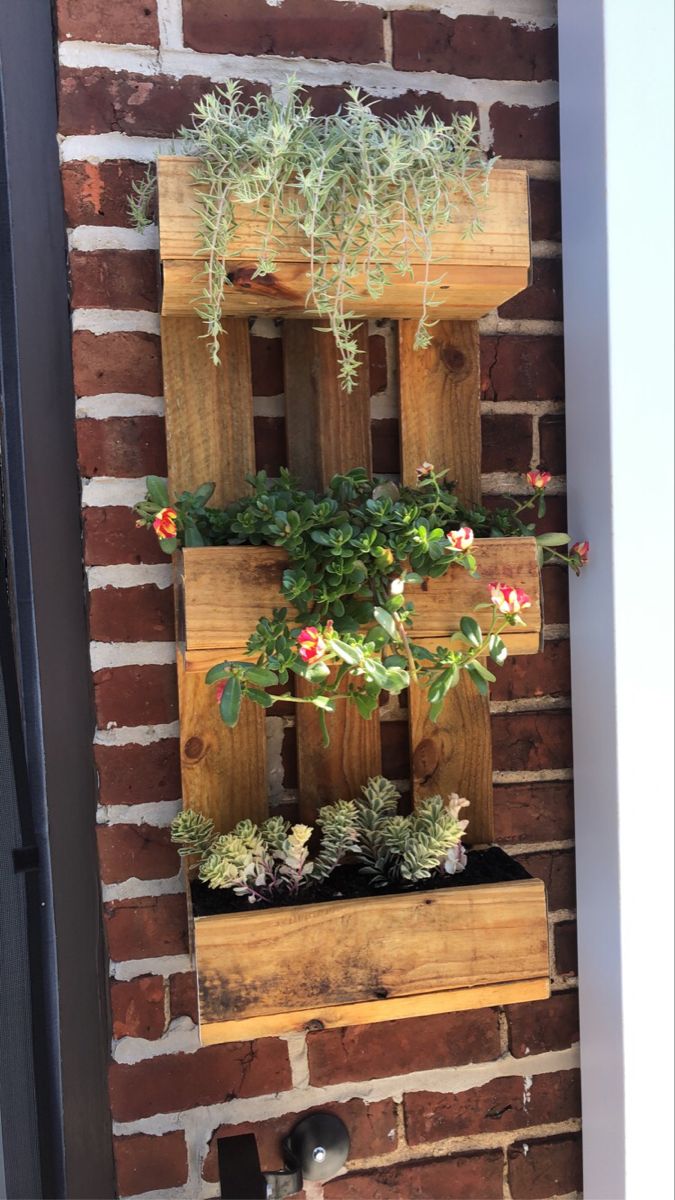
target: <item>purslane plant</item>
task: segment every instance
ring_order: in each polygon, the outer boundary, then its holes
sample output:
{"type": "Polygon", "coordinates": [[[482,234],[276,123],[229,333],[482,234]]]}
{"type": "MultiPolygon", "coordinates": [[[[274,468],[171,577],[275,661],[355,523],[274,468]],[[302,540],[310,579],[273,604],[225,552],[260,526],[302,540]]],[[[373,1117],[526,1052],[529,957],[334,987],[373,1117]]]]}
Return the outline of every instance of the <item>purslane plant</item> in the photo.
{"type": "Polygon", "coordinates": [[[185,810],[172,821],[171,836],[181,855],[199,860],[191,868],[211,889],[231,889],[251,903],[270,903],[282,896],[296,896],[308,883],[327,880],[337,866],[349,861],[355,864],[372,887],[418,883],[437,874],[456,874],[466,866],[466,854],[461,841],[468,823],[457,815],[469,802],[453,794],[444,801],[440,795],[424,799],[412,813],[403,817],[396,812],[400,795],[393,784],[381,776],[369,779],[358,799],[322,806],[316,819],[320,834],[320,851],[314,859],[308,857],[312,827],[290,823],[279,816],[272,817],[259,826],[248,820],[240,821],[231,832],[218,835],[211,820],[192,810],[185,810]]]}
{"type": "MultiPolygon", "coordinates": [[[[476,141],[474,117],[456,114],[448,124],[421,108],[400,117],[379,116],[357,88],[346,88],[344,103],[336,115],[317,116],[296,79],[290,78],[284,100],[263,93],[244,101],[240,84],[232,80],[196,103],[191,127],[180,131],[177,150],[196,159],[194,170],[203,262],[204,290],[198,310],[204,321],[213,359],[218,362],[218,341],[223,331],[221,309],[224,293],[231,284],[227,262],[237,230],[236,205],[249,204],[263,220],[262,244],[253,278],[275,273],[283,228],[292,222],[306,238],[310,289],[307,303],[328,321],[337,342],[343,388],[352,391],[359,363],[359,351],[350,319],[357,315],[357,283],[376,299],[383,293],[389,268],[402,275],[413,275],[413,261],[425,264],[423,309],[417,326],[416,346],[428,345],[430,316],[440,278],[433,279],[432,235],[440,226],[459,221],[466,235],[480,228],[480,212],[494,160],[487,160],[476,141]]],[[[145,225],[152,187],[151,177],[135,185],[129,202],[131,218],[139,229],[145,225]]]]}
{"type": "MultiPolygon", "coordinates": [[[[222,719],[235,726],[244,699],[269,708],[278,700],[313,704],[320,710],[326,740],[325,716],[340,702],[352,702],[366,719],[377,709],[381,689],[399,693],[413,682],[428,689],[432,720],[437,716],[446,695],[465,671],[482,693],[495,678],[482,659],[501,665],[508,654],[501,635],[507,627],[524,623],[522,614],[531,604],[528,595],[504,581],[486,581],[485,606],[493,609],[486,633],[473,616],[464,616],[457,631],[448,631],[448,643],[432,650],[415,644],[413,634],[414,606],[405,589],[446,573],[454,565],[476,573],[472,547],[475,536],[534,536],[535,525],[522,519],[535,506],[539,517],[545,515],[545,488],[551,477],[543,471],[528,474],[532,494],[496,510],[461,504],[443,473],[426,462],[418,469],[418,486],[412,489],[370,479],[362,468],[334,478],[323,495],[301,491],[285,470],[279,480],[268,480],[263,472],[250,479],[252,494],[221,510],[208,507],[213,485],[180,495],[171,506],[164,481],[149,477],[147,499],[136,507],[141,523],[153,526],[167,554],[181,545],[268,544],[286,549],[290,566],[283,573],[281,594],[295,614],[282,607],[260,620],[246,647],[251,661],[227,661],[213,667],[205,678],[215,686],[222,719]],[[309,683],[301,695],[280,691],[293,673],[309,683]]],[[[539,562],[559,561],[578,571],[589,553],[585,542],[570,547],[567,534],[538,535],[539,562]]]]}

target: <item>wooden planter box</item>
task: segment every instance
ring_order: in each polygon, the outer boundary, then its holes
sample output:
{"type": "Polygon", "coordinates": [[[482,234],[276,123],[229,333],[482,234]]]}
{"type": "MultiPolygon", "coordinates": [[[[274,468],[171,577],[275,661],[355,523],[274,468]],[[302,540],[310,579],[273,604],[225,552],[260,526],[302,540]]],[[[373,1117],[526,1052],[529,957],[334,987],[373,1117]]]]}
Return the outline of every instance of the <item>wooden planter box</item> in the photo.
{"type": "MultiPolygon", "coordinates": [[[[496,168],[491,174],[489,196],[479,213],[484,229],[473,237],[462,237],[464,225],[461,219],[434,235],[432,278],[444,277],[438,289],[434,289],[434,319],[478,319],[528,286],[531,262],[528,181],[525,171],[496,168]]],[[[307,242],[294,224],[279,228],[275,250],[278,266],[276,274],[252,279],[265,225],[265,213],[246,205],[234,205],[237,229],[228,266],[233,286],[225,290],[222,309],[225,315],[312,316],[316,313],[306,307],[308,289],[307,242]]],[[[198,239],[199,213],[195,200],[194,159],[162,156],[158,160],[160,250],[163,272],[163,316],[191,313],[205,286],[195,258],[205,258],[198,239]]],[[[425,268],[421,257],[413,266],[413,278],[400,276],[392,266],[384,293],[375,300],[356,284],[356,298],[349,306],[358,316],[400,318],[418,316],[423,306],[425,268]]]]}
{"type": "Polygon", "coordinates": [[[198,976],[200,1036],[203,1044],[242,1040],[288,1032],[365,1023],[539,999],[550,996],[546,892],[542,881],[530,879],[415,893],[199,918],[193,920],[194,951],[198,976]]]}
{"type": "MultiPolygon", "coordinates": [[[[284,604],[280,591],[281,577],[288,562],[285,551],[274,548],[245,546],[184,549],[177,562],[178,636],[187,671],[207,670],[208,665],[228,657],[241,657],[243,649],[258,620],[284,604]]],[[[522,587],[531,597],[532,607],[523,614],[527,624],[507,629],[505,639],[511,653],[536,653],[540,647],[541,626],[540,581],[535,538],[478,539],[473,545],[479,578],[459,567],[450,569],[444,577],[409,587],[409,595],[415,606],[413,641],[441,645],[459,626],[460,618],[488,599],[487,585],[494,579],[522,587]]],[[[484,629],[489,627],[491,610],[482,610],[475,615],[484,629]]]]}

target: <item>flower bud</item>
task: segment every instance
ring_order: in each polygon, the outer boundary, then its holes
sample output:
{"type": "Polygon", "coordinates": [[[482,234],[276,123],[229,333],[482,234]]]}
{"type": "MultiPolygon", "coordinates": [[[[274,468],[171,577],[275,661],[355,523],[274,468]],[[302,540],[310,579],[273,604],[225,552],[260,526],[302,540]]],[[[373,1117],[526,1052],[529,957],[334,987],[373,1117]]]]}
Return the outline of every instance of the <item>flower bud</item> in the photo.
{"type": "Polygon", "coordinates": [[[489,584],[491,602],[498,611],[504,615],[517,615],[521,610],[531,608],[531,600],[528,594],[522,589],[509,585],[503,585],[497,582],[489,584]]]}
{"type": "Polygon", "coordinates": [[[552,476],[548,471],[532,470],[527,473],[526,478],[531,487],[536,491],[543,491],[551,481],[552,476]]]}
{"type": "Polygon", "coordinates": [[[474,535],[473,531],[470,527],[466,526],[454,531],[449,531],[446,536],[450,544],[450,548],[454,551],[459,552],[465,552],[469,550],[474,541],[474,535]]]}

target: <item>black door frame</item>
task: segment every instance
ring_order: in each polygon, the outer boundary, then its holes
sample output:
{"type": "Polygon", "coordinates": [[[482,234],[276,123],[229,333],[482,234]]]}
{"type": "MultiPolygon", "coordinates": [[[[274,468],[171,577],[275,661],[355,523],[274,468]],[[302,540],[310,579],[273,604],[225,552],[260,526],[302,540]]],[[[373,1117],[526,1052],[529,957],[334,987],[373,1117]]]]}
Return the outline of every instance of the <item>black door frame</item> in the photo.
{"type": "Polygon", "coordinates": [[[94,1200],[115,1196],[111,1128],[106,1078],[109,1046],[106,969],[95,839],[96,785],[92,746],[94,728],[83,573],[64,220],[58,160],[54,25],[51,0],[9,0],[0,10],[0,66],[2,71],[4,183],[0,176],[5,252],[0,266],[5,464],[5,504],[15,652],[27,769],[26,788],[38,864],[33,876],[40,903],[28,914],[34,955],[42,970],[32,970],[34,1029],[43,1195],[94,1200]]]}

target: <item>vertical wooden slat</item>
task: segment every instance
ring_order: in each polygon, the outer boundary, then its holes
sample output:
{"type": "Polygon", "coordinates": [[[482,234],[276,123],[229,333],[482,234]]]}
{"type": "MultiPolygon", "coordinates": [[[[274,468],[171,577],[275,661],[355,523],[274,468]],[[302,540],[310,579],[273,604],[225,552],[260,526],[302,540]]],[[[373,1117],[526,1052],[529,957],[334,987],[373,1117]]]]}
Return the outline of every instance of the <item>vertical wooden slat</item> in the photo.
{"type": "MultiPolygon", "coordinates": [[[[479,502],[481,459],[479,345],[477,322],[443,321],[433,328],[433,342],[426,350],[413,350],[415,321],[399,321],[399,355],[402,476],[406,484],[415,484],[417,467],[426,460],[434,464],[437,470],[448,468],[448,477],[457,482],[457,493],[466,501],[479,502]]],[[[458,688],[449,693],[437,723],[430,722],[425,692],[411,687],[409,701],[413,798],[417,801],[431,794],[457,792],[470,800],[468,836],[473,843],[492,842],[494,834],[493,820],[492,757],[489,699],[479,695],[469,680],[463,677],[458,688]]]]}
{"type": "MultiPolygon", "coordinates": [[[[245,493],[245,474],[255,470],[255,460],[248,321],[236,318],[227,319],[221,344],[221,367],[213,367],[204,340],[202,323],[198,317],[184,316],[162,319],[162,344],[170,493],[193,489],[206,480],[216,483],[215,503],[223,504],[245,493]]],[[[236,729],[228,729],[220,719],[212,688],[207,688],[200,673],[185,673],[179,654],[178,673],[183,804],[211,817],[220,831],[226,831],[241,818],[264,819],[267,812],[266,751],[264,710],[245,703],[236,729]]]]}
{"type": "MultiPolygon", "coordinates": [[[[309,321],[286,321],[284,328],[284,363],[288,456],[289,468],[305,487],[319,489],[327,485],[333,475],[361,466],[372,472],[367,326],[363,323],[357,332],[362,363],[355,390],[348,396],[339,388],[336,346],[331,334],[315,330],[309,321]]],[[[378,713],[365,722],[351,706],[338,704],[338,711],[327,718],[331,741],[327,749],[322,744],[318,712],[311,706],[297,706],[298,769],[301,819],[312,823],[321,804],[353,797],[368,778],[381,772],[381,743],[378,713]]]]}

